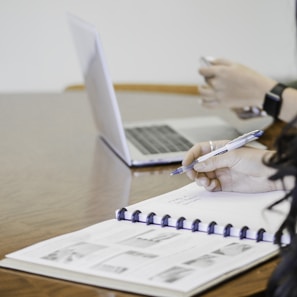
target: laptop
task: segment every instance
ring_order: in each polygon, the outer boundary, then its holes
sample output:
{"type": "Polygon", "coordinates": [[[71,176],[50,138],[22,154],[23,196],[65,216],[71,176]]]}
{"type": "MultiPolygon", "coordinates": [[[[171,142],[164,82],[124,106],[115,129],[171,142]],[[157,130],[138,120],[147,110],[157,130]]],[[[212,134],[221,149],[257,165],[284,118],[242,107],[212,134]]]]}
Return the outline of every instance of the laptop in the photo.
{"type": "Polygon", "coordinates": [[[208,117],[198,116],[194,118],[164,119],[164,120],[131,124],[130,122],[128,126],[123,124],[115,92],[104,55],[103,48],[98,32],[94,26],[73,15],[69,14],[67,15],[75,46],[81,66],[86,90],[100,138],[108,145],[110,149],[130,167],[143,167],[153,165],[160,165],[164,164],[177,163],[182,161],[186,151],[193,146],[197,142],[220,139],[231,139],[239,135],[236,129],[219,117],[214,116],[208,117]]]}

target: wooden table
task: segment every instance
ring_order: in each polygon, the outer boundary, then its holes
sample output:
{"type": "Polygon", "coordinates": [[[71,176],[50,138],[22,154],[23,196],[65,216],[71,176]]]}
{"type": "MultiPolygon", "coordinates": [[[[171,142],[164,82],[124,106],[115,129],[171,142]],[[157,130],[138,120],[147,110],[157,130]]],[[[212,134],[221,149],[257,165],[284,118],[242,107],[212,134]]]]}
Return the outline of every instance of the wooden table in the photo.
{"type": "MultiPolygon", "coordinates": [[[[170,171],[177,166],[171,165],[137,169],[130,169],[117,158],[100,140],[94,126],[89,105],[85,93],[68,91],[60,94],[0,94],[0,182],[1,186],[0,229],[1,238],[0,251],[1,258],[8,253],[46,239],[82,228],[113,217],[115,209],[174,189],[189,183],[185,175],[175,178],[169,176],[170,171]]],[[[137,296],[131,294],[58,280],[0,268],[0,297],[17,296],[87,296],[137,296]]],[[[194,116],[201,108],[195,95],[180,95],[121,91],[118,96],[124,120],[136,120],[145,118],[173,116],[194,116]],[[145,112],[137,113],[142,108],[145,112]]],[[[264,290],[266,281],[276,264],[276,259],[228,281],[206,292],[201,296],[250,296],[264,290]]],[[[269,134],[265,141],[272,143],[269,134]]]]}

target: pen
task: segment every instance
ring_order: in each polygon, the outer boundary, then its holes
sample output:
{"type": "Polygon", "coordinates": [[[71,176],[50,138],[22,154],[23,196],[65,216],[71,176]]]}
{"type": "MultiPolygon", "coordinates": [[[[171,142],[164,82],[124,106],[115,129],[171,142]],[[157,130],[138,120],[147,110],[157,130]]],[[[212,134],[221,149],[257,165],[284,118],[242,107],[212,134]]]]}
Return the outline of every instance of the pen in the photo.
{"type": "Polygon", "coordinates": [[[193,169],[193,168],[196,163],[202,162],[214,156],[225,153],[243,146],[248,143],[258,138],[263,135],[263,131],[261,130],[255,130],[248,133],[242,135],[232,140],[222,147],[204,155],[193,161],[190,165],[184,166],[182,166],[173,171],[172,171],[170,175],[176,175],[184,173],[189,170],[193,169]]]}

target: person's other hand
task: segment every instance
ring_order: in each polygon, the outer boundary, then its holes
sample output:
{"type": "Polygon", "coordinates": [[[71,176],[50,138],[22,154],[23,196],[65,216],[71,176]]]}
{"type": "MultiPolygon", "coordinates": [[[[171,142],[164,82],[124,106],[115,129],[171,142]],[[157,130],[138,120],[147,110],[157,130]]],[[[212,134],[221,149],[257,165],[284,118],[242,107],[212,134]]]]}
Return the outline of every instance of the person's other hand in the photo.
{"type": "Polygon", "coordinates": [[[205,85],[199,86],[199,92],[204,104],[209,107],[214,107],[218,105],[222,105],[228,107],[241,107],[253,105],[262,106],[265,94],[267,92],[278,82],[257,72],[252,69],[225,59],[215,59],[211,62],[211,66],[199,68],[199,73],[204,77],[207,84],[205,85]]]}

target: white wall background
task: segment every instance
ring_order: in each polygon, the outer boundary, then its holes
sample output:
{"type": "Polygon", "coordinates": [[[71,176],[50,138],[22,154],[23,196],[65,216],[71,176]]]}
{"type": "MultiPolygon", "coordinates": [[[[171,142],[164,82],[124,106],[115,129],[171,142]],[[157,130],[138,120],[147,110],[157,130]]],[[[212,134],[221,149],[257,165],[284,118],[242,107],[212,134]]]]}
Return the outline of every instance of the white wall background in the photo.
{"type": "Polygon", "coordinates": [[[0,0],[0,92],[45,91],[59,91],[72,84],[83,83],[76,54],[64,13],[70,12],[94,24],[100,33],[113,81],[118,82],[163,83],[176,83],[195,84],[201,81],[197,73],[200,55],[209,55],[228,58],[243,63],[277,79],[284,80],[297,78],[296,70],[297,60],[295,23],[294,16],[294,0],[116,0],[0,0]]]}

